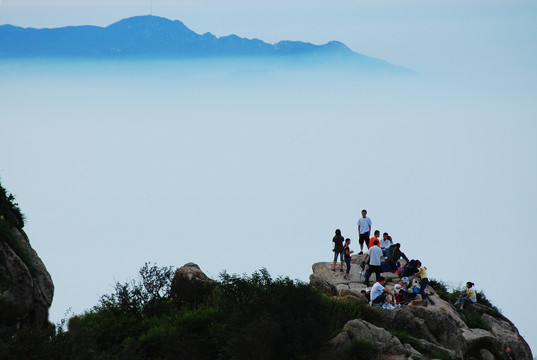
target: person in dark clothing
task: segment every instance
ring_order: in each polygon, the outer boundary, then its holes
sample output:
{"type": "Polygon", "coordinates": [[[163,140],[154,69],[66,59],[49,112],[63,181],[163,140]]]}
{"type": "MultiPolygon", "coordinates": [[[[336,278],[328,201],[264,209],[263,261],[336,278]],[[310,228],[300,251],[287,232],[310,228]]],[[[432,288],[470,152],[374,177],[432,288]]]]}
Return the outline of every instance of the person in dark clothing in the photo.
{"type": "Polygon", "coordinates": [[[339,228],[335,230],[335,235],[333,238],[334,247],[333,252],[334,250],[334,256],[332,268],[332,271],[335,271],[337,262],[338,256],[340,257],[340,272],[343,272],[344,254],[344,239],[339,228]]]}
{"type": "Polygon", "coordinates": [[[400,275],[402,277],[410,277],[417,273],[419,270],[416,265],[417,260],[411,259],[402,269],[400,275]]]}
{"type": "Polygon", "coordinates": [[[345,276],[344,274],[344,279],[347,280],[351,280],[350,276],[351,260],[351,254],[355,252],[351,250],[350,249],[350,243],[351,241],[348,237],[345,241],[344,251],[344,255],[346,266],[347,266],[345,276]]]}
{"type": "Polygon", "coordinates": [[[400,249],[400,243],[396,243],[396,244],[390,246],[388,252],[388,256],[386,260],[386,264],[387,263],[391,266],[392,270],[397,270],[397,263],[400,258],[402,258],[409,262],[408,258],[406,256],[400,249]]]}

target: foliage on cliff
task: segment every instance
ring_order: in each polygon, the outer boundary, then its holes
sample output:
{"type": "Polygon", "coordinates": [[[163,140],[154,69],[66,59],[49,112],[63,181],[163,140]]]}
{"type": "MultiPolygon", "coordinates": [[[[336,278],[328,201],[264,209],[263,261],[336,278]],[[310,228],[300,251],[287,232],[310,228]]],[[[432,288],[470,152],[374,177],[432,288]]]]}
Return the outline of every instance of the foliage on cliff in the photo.
{"type": "Polygon", "coordinates": [[[359,316],[362,303],[339,301],[327,297],[307,284],[282,277],[273,279],[264,268],[247,277],[223,273],[207,292],[207,286],[193,281],[185,287],[172,289],[172,271],[169,267],[160,268],[146,264],[140,271],[140,279],[122,284],[117,283],[113,293],[103,296],[98,305],[85,313],[71,318],[68,322],[68,331],[60,326],[54,334],[49,330],[32,333],[20,333],[0,344],[0,357],[4,359],[32,358],[36,350],[52,359],[252,359],[302,359],[313,358],[330,338],[337,334],[346,321],[359,316]],[[20,339],[32,337],[32,348],[25,346],[20,339]],[[184,290],[198,296],[182,297],[184,290]],[[192,292],[193,287],[204,287],[205,291],[192,292]]]}

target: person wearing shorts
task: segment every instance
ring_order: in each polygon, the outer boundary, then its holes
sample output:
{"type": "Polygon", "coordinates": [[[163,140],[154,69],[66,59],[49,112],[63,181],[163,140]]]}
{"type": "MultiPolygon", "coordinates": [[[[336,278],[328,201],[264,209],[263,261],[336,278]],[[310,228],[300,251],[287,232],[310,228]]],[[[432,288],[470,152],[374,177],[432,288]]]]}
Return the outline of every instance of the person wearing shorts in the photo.
{"type": "Polygon", "coordinates": [[[343,272],[344,254],[344,239],[341,233],[340,229],[336,229],[335,234],[333,238],[334,247],[333,252],[334,250],[334,258],[332,267],[332,271],[335,271],[338,257],[340,258],[340,272],[343,272]]]}
{"type": "Polygon", "coordinates": [[[372,225],[371,219],[366,216],[367,215],[367,211],[365,209],[361,211],[362,216],[358,221],[357,225],[358,227],[359,239],[360,249],[360,253],[358,254],[363,254],[363,249],[364,241],[367,247],[369,244],[371,227],[372,225]]]}

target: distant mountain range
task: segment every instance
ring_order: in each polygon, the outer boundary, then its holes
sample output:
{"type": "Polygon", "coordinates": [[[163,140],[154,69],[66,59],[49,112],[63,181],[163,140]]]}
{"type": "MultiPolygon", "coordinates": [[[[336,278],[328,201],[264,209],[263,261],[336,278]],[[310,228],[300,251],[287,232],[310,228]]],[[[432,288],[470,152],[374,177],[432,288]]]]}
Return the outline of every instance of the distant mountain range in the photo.
{"type": "Polygon", "coordinates": [[[333,41],[323,45],[319,45],[298,41],[281,41],[275,44],[270,44],[258,39],[248,39],[233,35],[217,37],[210,33],[200,35],[191,30],[178,20],[173,21],[162,17],[148,15],[127,18],[106,27],[88,26],[76,26],[48,29],[23,28],[10,25],[0,25],[0,58],[32,58],[55,57],[88,58],[171,58],[252,56],[257,57],[302,55],[318,59],[328,59],[352,63],[357,62],[368,67],[401,69],[381,60],[373,58],[354,52],[341,42],[333,41]]]}

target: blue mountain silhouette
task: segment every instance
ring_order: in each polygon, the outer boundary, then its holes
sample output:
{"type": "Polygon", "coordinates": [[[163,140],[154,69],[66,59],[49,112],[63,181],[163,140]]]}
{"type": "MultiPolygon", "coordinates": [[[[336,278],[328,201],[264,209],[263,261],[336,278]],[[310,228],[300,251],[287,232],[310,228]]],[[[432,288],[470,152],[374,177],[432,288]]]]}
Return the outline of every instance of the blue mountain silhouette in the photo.
{"type": "Polygon", "coordinates": [[[333,41],[320,45],[297,41],[282,41],[275,44],[270,44],[258,39],[248,39],[233,35],[217,37],[210,33],[200,35],[191,30],[178,20],[173,21],[162,17],[148,15],[127,18],[105,27],[91,26],[77,26],[46,29],[24,28],[8,25],[0,25],[0,58],[70,57],[91,58],[126,58],[130,57],[165,58],[209,57],[220,56],[274,56],[305,55],[309,57],[359,63],[382,68],[397,68],[384,61],[353,52],[341,42],[333,41]]]}

